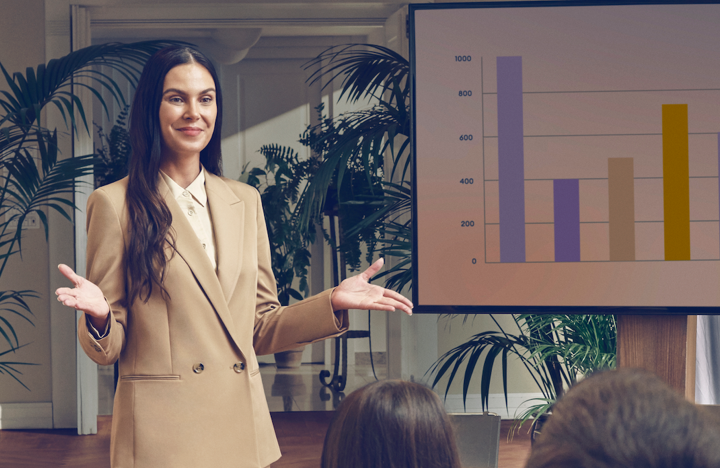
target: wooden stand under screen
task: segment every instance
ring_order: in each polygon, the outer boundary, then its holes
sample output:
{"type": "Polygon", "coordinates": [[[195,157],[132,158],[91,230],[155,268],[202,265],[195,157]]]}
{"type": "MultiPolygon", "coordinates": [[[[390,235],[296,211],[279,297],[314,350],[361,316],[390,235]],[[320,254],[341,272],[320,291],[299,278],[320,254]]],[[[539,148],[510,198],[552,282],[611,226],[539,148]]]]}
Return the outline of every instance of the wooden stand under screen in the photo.
{"type": "Polygon", "coordinates": [[[618,335],[617,340],[617,366],[643,368],[653,372],[691,401],[695,400],[695,375],[697,316],[679,315],[618,315],[617,320],[618,335]]]}

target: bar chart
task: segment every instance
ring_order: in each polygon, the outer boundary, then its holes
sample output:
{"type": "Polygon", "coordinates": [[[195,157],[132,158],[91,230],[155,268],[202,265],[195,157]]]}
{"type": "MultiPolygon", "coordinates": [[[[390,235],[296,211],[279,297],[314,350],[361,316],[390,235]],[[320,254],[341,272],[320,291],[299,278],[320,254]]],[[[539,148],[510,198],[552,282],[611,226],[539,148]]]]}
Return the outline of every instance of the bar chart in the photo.
{"type": "MultiPolygon", "coordinates": [[[[592,177],[584,177],[582,181],[588,197],[600,197],[595,204],[607,203],[604,217],[585,221],[581,220],[581,178],[525,178],[522,56],[496,57],[497,91],[483,94],[496,98],[497,134],[485,135],[485,139],[497,141],[497,178],[485,178],[485,215],[486,263],[498,263],[609,261],[683,261],[720,259],[720,209],[708,219],[690,219],[690,202],[688,104],[656,104],[658,133],[654,134],[619,133],[592,136],[609,138],[624,137],[653,137],[662,144],[656,145],[655,166],[662,168],[662,174],[653,179],[662,182],[661,197],[656,197],[654,204],[662,204],[662,216],[656,219],[635,219],[635,178],[633,157],[606,157],[607,164],[592,177]],[[539,221],[532,213],[526,213],[526,188],[534,185],[553,190],[546,198],[552,205],[552,216],[539,221]],[[717,250],[709,244],[707,235],[697,236],[698,249],[694,257],[691,252],[691,226],[699,232],[717,231],[717,250]],[[636,256],[636,243],[656,244],[661,233],[663,250],[655,248],[651,254],[636,256]],[[653,224],[654,230],[640,229],[643,235],[636,241],[636,223],[653,224]],[[583,247],[581,225],[592,239],[587,241],[605,244],[583,247]],[[591,185],[607,184],[601,195],[591,185]],[[718,226],[708,229],[707,223],[713,223],[718,226]],[[526,219],[537,219],[527,223],[526,219]]],[[[718,197],[718,177],[704,175],[699,178],[715,180],[715,188],[707,184],[695,194],[700,205],[718,197]]],[[[642,181],[653,180],[646,175],[636,178],[642,181]]],[[[651,92],[647,90],[634,90],[635,94],[651,92]]],[[[534,135],[533,139],[553,137],[534,135]]],[[[574,135],[561,135],[554,138],[566,138],[574,135]]],[[[575,137],[591,136],[583,132],[575,137]]],[[[574,90],[574,96],[584,93],[574,90]]],[[[547,207],[541,211],[550,212],[547,207]]]]}
{"type": "Polygon", "coordinates": [[[535,6],[457,8],[417,11],[415,18],[414,71],[414,265],[419,305],[490,306],[720,307],[720,48],[720,30],[713,19],[720,16],[720,4],[535,6]]]}

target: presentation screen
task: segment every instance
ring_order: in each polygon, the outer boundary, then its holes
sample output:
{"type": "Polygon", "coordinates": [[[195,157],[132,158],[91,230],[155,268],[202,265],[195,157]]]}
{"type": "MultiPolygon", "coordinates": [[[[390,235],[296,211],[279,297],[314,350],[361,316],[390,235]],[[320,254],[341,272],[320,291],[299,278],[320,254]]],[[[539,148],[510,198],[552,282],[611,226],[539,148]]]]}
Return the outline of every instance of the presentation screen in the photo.
{"type": "Polygon", "coordinates": [[[565,2],[510,2],[504,3],[426,4],[410,6],[414,167],[414,298],[417,312],[507,312],[649,313],[720,314],[720,209],[718,167],[720,148],[720,4],[597,4],[565,2]]]}

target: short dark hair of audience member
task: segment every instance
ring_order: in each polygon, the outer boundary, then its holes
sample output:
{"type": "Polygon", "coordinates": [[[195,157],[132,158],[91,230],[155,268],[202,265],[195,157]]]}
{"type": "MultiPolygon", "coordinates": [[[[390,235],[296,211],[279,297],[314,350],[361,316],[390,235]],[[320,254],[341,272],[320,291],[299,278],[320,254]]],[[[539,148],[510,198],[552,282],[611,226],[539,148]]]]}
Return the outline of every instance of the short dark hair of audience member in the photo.
{"type": "Polygon", "coordinates": [[[339,407],[326,435],[321,464],[322,468],[460,468],[459,457],[450,420],[438,396],[426,387],[413,382],[391,380],[372,383],[348,395],[339,407]]]}
{"type": "Polygon", "coordinates": [[[526,468],[659,468],[664,467],[701,468],[720,467],[720,428],[714,423],[695,405],[689,402],[650,372],[638,369],[623,368],[594,374],[574,386],[554,405],[552,414],[544,425],[532,449],[526,468]]]}

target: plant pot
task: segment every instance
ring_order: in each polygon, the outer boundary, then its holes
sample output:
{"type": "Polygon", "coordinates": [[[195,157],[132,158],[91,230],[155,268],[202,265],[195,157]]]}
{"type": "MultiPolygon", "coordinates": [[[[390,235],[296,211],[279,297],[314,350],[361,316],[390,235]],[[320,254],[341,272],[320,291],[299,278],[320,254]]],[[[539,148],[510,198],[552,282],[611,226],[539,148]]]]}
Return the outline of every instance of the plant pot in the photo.
{"type": "Polygon", "coordinates": [[[501,422],[501,417],[494,413],[484,412],[486,413],[450,413],[449,417],[455,430],[455,437],[462,467],[497,467],[499,454],[501,422]]]}
{"type": "Polygon", "coordinates": [[[302,355],[304,350],[304,346],[296,348],[273,354],[274,356],[277,368],[299,368],[301,364],[302,360],[302,355]]]}

